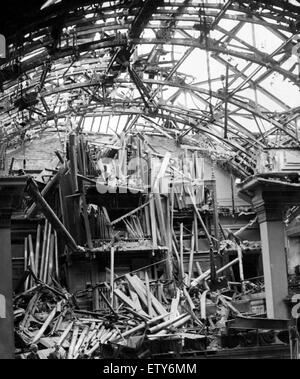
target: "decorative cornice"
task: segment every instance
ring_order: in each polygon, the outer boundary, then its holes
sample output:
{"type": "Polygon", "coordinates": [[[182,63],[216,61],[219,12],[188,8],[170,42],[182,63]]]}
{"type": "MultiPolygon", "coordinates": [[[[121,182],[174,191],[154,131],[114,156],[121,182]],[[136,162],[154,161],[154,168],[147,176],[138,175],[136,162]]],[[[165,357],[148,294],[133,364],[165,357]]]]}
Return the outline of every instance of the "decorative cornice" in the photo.
{"type": "Polygon", "coordinates": [[[251,202],[258,216],[258,221],[261,223],[267,221],[283,221],[283,212],[288,208],[292,206],[300,204],[300,188],[296,186],[293,186],[288,183],[271,180],[266,180],[256,177],[251,177],[239,186],[240,194],[247,194],[248,197],[251,196],[251,202]]]}

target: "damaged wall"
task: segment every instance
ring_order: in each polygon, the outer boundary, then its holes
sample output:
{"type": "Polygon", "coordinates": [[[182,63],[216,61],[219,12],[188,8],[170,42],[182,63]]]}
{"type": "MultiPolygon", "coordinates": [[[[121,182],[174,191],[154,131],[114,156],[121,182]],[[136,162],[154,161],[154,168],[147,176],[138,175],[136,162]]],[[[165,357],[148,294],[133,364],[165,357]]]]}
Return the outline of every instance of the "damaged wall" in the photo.
{"type": "Polygon", "coordinates": [[[50,132],[42,132],[39,137],[25,143],[24,146],[18,148],[14,150],[8,150],[6,156],[6,173],[8,173],[9,168],[11,164],[12,159],[14,158],[13,170],[16,171],[24,169],[24,160],[27,162],[25,167],[26,171],[33,172],[43,171],[45,168],[50,169],[55,169],[58,163],[58,159],[54,153],[57,150],[64,150],[60,140],[57,132],[54,133],[50,132]]]}

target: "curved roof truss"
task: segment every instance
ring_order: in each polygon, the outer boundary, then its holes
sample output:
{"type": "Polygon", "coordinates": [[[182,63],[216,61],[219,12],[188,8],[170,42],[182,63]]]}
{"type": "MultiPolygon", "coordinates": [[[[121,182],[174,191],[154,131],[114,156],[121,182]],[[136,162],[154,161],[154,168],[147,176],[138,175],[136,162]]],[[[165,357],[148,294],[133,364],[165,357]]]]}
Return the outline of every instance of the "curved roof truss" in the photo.
{"type": "Polygon", "coordinates": [[[13,147],[45,129],[61,132],[67,126],[89,134],[114,133],[131,130],[137,132],[144,130],[156,132],[178,139],[187,137],[200,146],[202,137],[217,151],[220,146],[225,147],[235,168],[245,177],[253,172],[257,149],[276,146],[299,146],[300,106],[300,72],[298,52],[300,27],[299,7],[279,1],[253,1],[143,0],[116,0],[112,1],[63,1],[40,12],[39,17],[33,17],[19,30],[7,36],[8,57],[0,62],[0,138],[13,147]]]}

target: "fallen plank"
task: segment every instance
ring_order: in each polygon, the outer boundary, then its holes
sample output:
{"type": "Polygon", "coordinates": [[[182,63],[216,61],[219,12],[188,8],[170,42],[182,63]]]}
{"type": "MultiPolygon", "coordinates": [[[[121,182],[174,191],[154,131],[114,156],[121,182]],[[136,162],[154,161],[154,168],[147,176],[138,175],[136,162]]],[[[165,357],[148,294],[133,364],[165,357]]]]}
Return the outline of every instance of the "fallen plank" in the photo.
{"type": "Polygon", "coordinates": [[[72,329],[74,324],[74,322],[71,322],[65,330],[63,334],[61,336],[57,344],[59,346],[61,346],[64,342],[68,336],[72,329]]]}
{"type": "Polygon", "coordinates": [[[78,338],[79,330],[79,326],[77,325],[75,325],[73,332],[71,343],[68,353],[67,359],[73,359],[74,352],[76,344],[78,338]]]}
{"type": "Polygon", "coordinates": [[[127,305],[138,313],[139,313],[143,316],[148,316],[142,309],[138,309],[136,308],[136,304],[127,296],[120,290],[119,289],[115,289],[114,292],[116,296],[120,299],[127,305]]]}
{"type": "Polygon", "coordinates": [[[187,317],[187,314],[184,314],[180,315],[174,319],[170,320],[168,320],[160,324],[149,329],[149,333],[153,334],[158,332],[171,326],[172,325],[176,324],[177,322],[182,320],[183,319],[187,317]]]}
{"type": "Polygon", "coordinates": [[[113,226],[117,224],[125,219],[130,217],[149,205],[152,199],[152,196],[149,201],[144,204],[140,206],[134,210],[119,218],[113,221],[112,221],[110,225],[113,226]]]}
{"type": "Polygon", "coordinates": [[[124,307],[125,310],[133,315],[139,319],[140,319],[145,322],[149,321],[150,317],[151,316],[144,316],[139,313],[138,313],[132,309],[127,307],[124,307]]]}
{"type": "Polygon", "coordinates": [[[37,303],[40,297],[40,293],[36,293],[31,299],[27,307],[25,315],[22,321],[19,326],[20,329],[23,330],[27,329],[28,326],[31,318],[35,312],[37,305],[37,303]]]}
{"type": "Polygon", "coordinates": [[[147,307],[148,304],[146,296],[146,289],[144,292],[143,290],[140,285],[141,284],[136,283],[135,278],[128,274],[124,276],[128,282],[133,290],[134,291],[135,291],[141,300],[144,306],[147,307]]]}
{"type": "Polygon", "coordinates": [[[179,320],[173,324],[174,329],[175,328],[178,328],[184,325],[190,320],[192,319],[192,315],[188,315],[182,319],[179,320]]]}
{"type": "Polygon", "coordinates": [[[80,338],[79,338],[74,350],[74,354],[73,354],[75,358],[77,357],[80,352],[80,350],[89,331],[89,326],[86,326],[83,330],[81,335],[80,338]]]}
{"type": "Polygon", "coordinates": [[[147,299],[148,313],[151,317],[153,316],[153,312],[151,298],[150,284],[148,274],[149,273],[145,272],[146,291],[147,299]]]}
{"type": "MultiPolygon", "coordinates": [[[[122,338],[124,339],[148,327],[165,318],[164,314],[159,316],[154,318],[146,323],[143,323],[139,325],[134,328],[127,331],[122,334],[121,337],[122,338]]],[[[114,341],[115,342],[117,341],[121,338],[119,338],[114,341]]]]}
{"type": "MultiPolygon", "coordinates": [[[[168,314],[168,313],[162,304],[158,301],[156,297],[151,293],[151,295],[150,293],[151,301],[155,310],[161,315],[166,314],[164,315],[168,314]]],[[[142,293],[143,291],[144,296],[146,296],[146,288],[143,282],[135,275],[133,278],[136,283],[140,286],[142,293]]]]}
{"type": "Polygon", "coordinates": [[[196,307],[191,298],[186,288],[185,289],[184,287],[183,292],[188,303],[191,310],[193,311],[196,307]]]}
{"type": "Polygon", "coordinates": [[[141,314],[143,314],[150,317],[147,312],[144,312],[140,301],[138,296],[135,292],[130,289],[129,288],[131,298],[134,304],[135,310],[141,314]]]}
{"type": "Polygon", "coordinates": [[[53,320],[57,312],[57,306],[56,306],[49,315],[47,319],[40,330],[38,332],[34,338],[32,342],[32,344],[36,344],[44,334],[46,330],[50,324],[53,320]]]}
{"type": "MultiPolygon", "coordinates": [[[[210,270],[207,271],[197,278],[191,283],[191,286],[194,287],[201,283],[204,280],[208,280],[210,276],[210,270]]],[[[221,269],[217,270],[217,274],[219,274],[226,270],[240,261],[238,257],[223,267],[221,269]]]]}

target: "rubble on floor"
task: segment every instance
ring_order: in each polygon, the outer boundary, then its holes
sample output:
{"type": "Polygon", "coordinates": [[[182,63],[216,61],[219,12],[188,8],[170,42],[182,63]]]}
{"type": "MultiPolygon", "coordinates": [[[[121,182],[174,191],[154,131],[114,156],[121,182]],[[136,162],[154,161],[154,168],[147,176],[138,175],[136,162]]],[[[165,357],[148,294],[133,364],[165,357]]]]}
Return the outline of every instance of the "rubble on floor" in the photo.
{"type": "MultiPolygon", "coordinates": [[[[147,273],[144,281],[132,273],[114,280],[114,291],[108,283],[102,283],[108,291],[102,291],[100,287],[92,289],[107,308],[96,312],[79,309],[76,295],[71,295],[53,279],[51,286],[44,283],[32,275],[32,287],[24,292],[15,296],[14,303],[15,327],[17,346],[16,356],[23,359],[32,359],[34,347],[37,351],[37,359],[91,359],[114,358],[149,358],[154,354],[165,353],[174,349],[179,353],[186,350],[204,351],[218,350],[225,346],[237,347],[244,343],[247,347],[258,335],[253,331],[242,334],[229,332],[228,323],[238,317],[248,318],[257,316],[255,306],[251,307],[251,298],[263,298],[263,287],[250,282],[238,283],[227,283],[225,287],[220,286],[225,282],[219,277],[215,290],[210,290],[209,271],[194,280],[187,286],[187,274],[181,283],[169,282],[150,282],[147,273]],[[243,293],[236,289],[243,287],[243,293]]],[[[264,342],[273,342],[275,337],[273,332],[264,332],[264,337],[259,338],[264,342]]]]}

